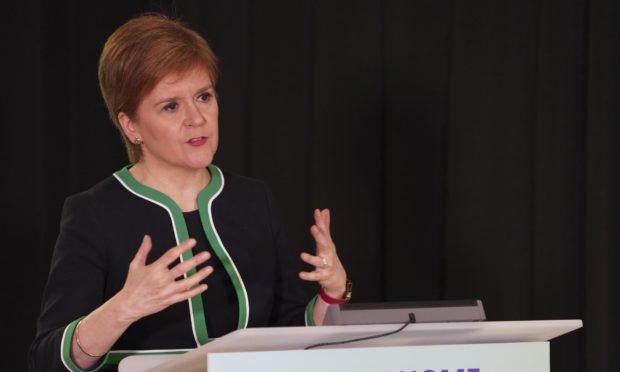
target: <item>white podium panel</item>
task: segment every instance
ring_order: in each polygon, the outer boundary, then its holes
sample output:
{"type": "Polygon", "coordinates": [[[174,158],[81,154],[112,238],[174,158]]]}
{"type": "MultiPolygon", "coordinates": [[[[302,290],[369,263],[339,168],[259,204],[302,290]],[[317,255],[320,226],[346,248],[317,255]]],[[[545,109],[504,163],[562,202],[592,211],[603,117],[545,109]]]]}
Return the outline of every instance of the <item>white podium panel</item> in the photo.
{"type": "Polygon", "coordinates": [[[368,372],[526,372],[550,372],[548,341],[539,343],[520,343],[417,346],[340,349],[316,350],[295,350],[279,351],[214,353],[207,356],[207,369],[201,369],[211,372],[252,371],[259,372],[340,372],[345,371],[368,372]]]}

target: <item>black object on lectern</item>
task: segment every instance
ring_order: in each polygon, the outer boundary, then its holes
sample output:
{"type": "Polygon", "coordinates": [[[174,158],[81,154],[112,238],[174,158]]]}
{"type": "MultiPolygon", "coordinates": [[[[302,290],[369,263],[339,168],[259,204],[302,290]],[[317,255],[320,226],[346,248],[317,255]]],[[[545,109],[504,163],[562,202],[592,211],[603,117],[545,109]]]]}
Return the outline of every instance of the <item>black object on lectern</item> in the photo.
{"type": "Polygon", "coordinates": [[[446,301],[404,302],[351,303],[338,305],[329,305],[323,324],[328,325],[350,325],[371,324],[404,323],[410,321],[414,323],[449,322],[484,321],[486,317],[481,300],[448,300],[446,301]]]}

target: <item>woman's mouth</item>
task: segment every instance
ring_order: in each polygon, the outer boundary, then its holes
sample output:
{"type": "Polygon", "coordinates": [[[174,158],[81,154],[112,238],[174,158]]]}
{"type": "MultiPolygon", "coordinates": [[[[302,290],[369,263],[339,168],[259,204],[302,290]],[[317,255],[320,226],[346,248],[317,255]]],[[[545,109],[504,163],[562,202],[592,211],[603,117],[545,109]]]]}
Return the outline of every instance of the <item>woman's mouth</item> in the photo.
{"type": "Polygon", "coordinates": [[[194,137],[185,142],[192,146],[200,146],[204,145],[207,141],[207,137],[203,136],[199,137],[194,137]]]}

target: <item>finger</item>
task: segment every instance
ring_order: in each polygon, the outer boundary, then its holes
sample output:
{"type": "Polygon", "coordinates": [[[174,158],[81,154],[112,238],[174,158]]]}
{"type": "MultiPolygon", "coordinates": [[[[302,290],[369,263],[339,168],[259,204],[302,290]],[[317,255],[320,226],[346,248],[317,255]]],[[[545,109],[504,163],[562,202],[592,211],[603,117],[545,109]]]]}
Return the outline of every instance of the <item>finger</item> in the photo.
{"type": "Polygon", "coordinates": [[[316,211],[315,209],[315,224],[319,229],[321,232],[329,236],[330,236],[330,212],[327,208],[321,211],[317,209],[316,211]]]}
{"type": "Polygon", "coordinates": [[[324,279],[323,275],[321,272],[315,271],[311,272],[299,272],[299,278],[306,281],[320,281],[324,279]]]}
{"type": "Polygon", "coordinates": [[[167,267],[171,264],[177,259],[185,252],[194,247],[196,243],[196,240],[191,238],[182,242],[178,245],[170,249],[157,261],[161,264],[167,267]]]}
{"type": "Polygon", "coordinates": [[[133,260],[132,259],[132,264],[142,266],[146,265],[146,261],[149,253],[152,247],[152,241],[149,235],[144,235],[143,239],[139,248],[133,260]]]}
{"type": "Polygon", "coordinates": [[[314,256],[306,252],[302,252],[300,255],[301,260],[311,265],[313,265],[313,263],[312,259],[314,256]]]}
{"type": "Polygon", "coordinates": [[[330,226],[331,214],[329,209],[324,209],[322,212],[325,225],[328,232],[329,234],[330,226]]]}
{"type": "Polygon", "coordinates": [[[208,289],[208,285],[204,284],[200,284],[200,285],[194,287],[186,291],[180,292],[171,297],[171,304],[181,302],[186,300],[192,297],[199,295],[208,289]]]}
{"type": "Polygon", "coordinates": [[[315,224],[319,229],[324,230],[325,228],[324,218],[322,213],[320,209],[315,209],[314,212],[314,218],[315,224]]]}
{"type": "Polygon", "coordinates": [[[327,247],[330,243],[330,237],[322,231],[320,229],[317,225],[314,225],[310,227],[310,232],[315,241],[317,245],[317,250],[323,249],[323,248],[327,247]]]}
{"type": "Polygon", "coordinates": [[[336,254],[336,247],[328,230],[325,234],[325,232],[321,232],[318,228],[311,228],[311,234],[315,240],[316,252],[317,256],[331,256],[336,254]]]}
{"type": "Polygon", "coordinates": [[[316,209],[315,211],[315,215],[314,217],[316,225],[326,232],[329,232],[330,224],[330,213],[329,209],[326,209],[322,210],[316,209]]]}
{"type": "Polygon", "coordinates": [[[321,213],[320,209],[316,208],[313,212],[314,221],[318,224],[318,223],[321,219],[321,213]]]}
{"type": "Polygon", "coordinates": [[[175,294],[184,294],[190,291],[193,291],[196,287],[200,287],[202,285],[200,282],[209,276],[213,272],[213,268],[211,266],[207,266],[189,277],[176,282],[173,290],[175,294]]]}
{"type": "Polygon", "coordinates": [[[324,257],[320,256],[314,256],[309,254],[305,252],[302,252],[300,256],[303,261],[318,268],[324,269],[328,267],[329,267],[329,261],[326,256],[324,261],[324,257]],[[327,262],[327,266],[325,266],[325,262],[327,262]]]}
{"type": "Polygon", "coordinates": [[[214,270],[212,266],[207,266],[190,276],[178,282],[178,286],[180,290],[185,291],[190,289],[199,284],[203,280],[213,273],[214,270]]]}
{"type": "Polygon", "coordinates": [[[204,251],[174,266],[170,271],[172,275],[176,278],[181,276],[185,274],[192,269],[196,267],[202,263],[210,259],[211,255],[208,251],[204,251]]]}

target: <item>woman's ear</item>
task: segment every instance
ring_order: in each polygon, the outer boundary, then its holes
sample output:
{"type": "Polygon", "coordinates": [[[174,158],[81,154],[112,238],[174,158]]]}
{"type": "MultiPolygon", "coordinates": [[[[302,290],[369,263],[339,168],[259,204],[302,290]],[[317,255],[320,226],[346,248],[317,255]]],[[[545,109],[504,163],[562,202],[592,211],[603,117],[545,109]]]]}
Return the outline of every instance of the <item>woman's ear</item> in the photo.
{"type": "Polygon", "coordinates": [[[126,137],[132,141],[137,138],[141,138],[141,137],[135,124],[129,116],[125,112],[120,112],[117,117],[117,119],[126,137]]]}

